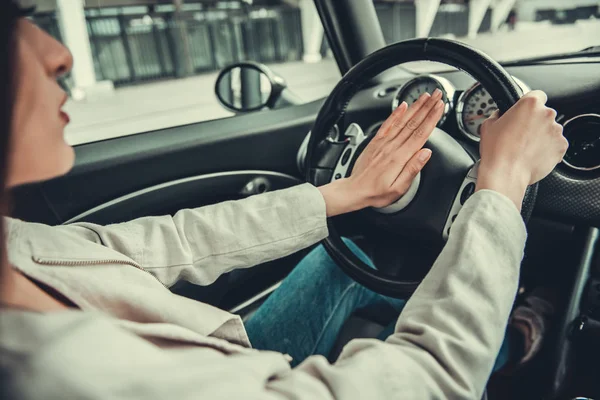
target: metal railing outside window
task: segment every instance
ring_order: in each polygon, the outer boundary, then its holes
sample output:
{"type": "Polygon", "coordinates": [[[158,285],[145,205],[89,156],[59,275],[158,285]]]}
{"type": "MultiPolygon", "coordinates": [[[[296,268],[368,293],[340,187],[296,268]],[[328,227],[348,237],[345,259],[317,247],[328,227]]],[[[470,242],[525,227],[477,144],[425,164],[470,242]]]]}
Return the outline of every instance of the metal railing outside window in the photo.
{"type": "MultiPolygon", "coordinates": [[[[86,20],[97,80],[112,80],[116,86],[186,75],[218,70],[231,63],[248,60],[267,63],[302,60],[303,49],[300,10],[290,6],[206,9],[199,5],[186,8],[177,18],[172,6],[145,6],[93,9],[86,9],[86,20]],[[186,66],[191,70],[187,73],[186,66]]],[[[34,15],[34,20],[41,27],[60,40],[60,26],[54,13],[34,15]]]]}

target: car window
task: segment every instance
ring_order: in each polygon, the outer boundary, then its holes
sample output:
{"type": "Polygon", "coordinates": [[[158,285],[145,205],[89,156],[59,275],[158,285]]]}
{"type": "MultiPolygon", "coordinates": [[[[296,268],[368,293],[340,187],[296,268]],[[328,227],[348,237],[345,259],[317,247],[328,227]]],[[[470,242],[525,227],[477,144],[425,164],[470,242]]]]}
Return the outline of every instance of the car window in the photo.
{"type": "Polygon", "coordinates": [[[218,103],[214,88],[219,71],[234,63],[249,61],[264,64],[285,81],[296,102],[308,102],[326,96],[340,79],[340,73],[324,38],[322,25],[312,1],[288,0],[221,1],[181,0],[164,1],[144,0],[65,0],[59,1],[37,1],[37,9],[32,18],[38,25],[69,47],[75,59],[74,69],[65,80],[71,99],[65,109],[72,119],[65,133],[70,144],[79,144],[207,120],[230,117],[235,114],[218,103]]]}
{"type": "MultiPolygon", "coordinates": [[[[600,3],[596,0],[504,0],[500,1],[478,0],[465,1],[459,0],[375,0],[376,9],[387,44],[417,37],[442,37],[458,40],[481,50],[500,62],[583,50],[588,47],[600,45],[600,3]]],[[[414,72],[431,72],[447,68],[439,64],[424,62],[404,64],[404,67],[414,72]]]]}

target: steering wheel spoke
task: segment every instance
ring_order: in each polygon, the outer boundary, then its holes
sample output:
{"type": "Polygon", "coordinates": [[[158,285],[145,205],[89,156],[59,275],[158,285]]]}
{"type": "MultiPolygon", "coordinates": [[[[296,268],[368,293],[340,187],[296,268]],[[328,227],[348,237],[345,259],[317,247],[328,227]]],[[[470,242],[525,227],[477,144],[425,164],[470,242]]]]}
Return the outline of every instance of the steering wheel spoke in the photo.
{"type": "Polygon", "coordinates": [[[355,123],[351,123],[346,130],[344,136],[347,139],[344,141],[345,145],[342,154],[339,158],[334,169],[331,181],[337,180],[349,176],[351,169],[350,167],[355,157],[360,146],[367,138],[367,137],[361,127],[355,123]]]}
{"type": "Polygon", "coordinates": [[[479,160],[468,172],[456,196],[450,212],[446,221],[446,223],[443,229],[443,235],[444,241],[448,239],[451,227],[463,206],[468,199],[475,191],[479,166],[479,160]]]}

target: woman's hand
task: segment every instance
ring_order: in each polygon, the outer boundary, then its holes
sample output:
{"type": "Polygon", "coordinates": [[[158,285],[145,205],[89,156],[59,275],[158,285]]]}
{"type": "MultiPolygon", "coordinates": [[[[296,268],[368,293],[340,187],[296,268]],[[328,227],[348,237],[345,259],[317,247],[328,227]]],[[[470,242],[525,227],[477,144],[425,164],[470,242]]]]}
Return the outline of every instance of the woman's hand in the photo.
{"type": "Polygon", "coordinates": [[[319,188],[325,200],[328,217],[368,207],[384,207],[391,204],[407,192],[413,180],[431,157],[431,150],[422,148],[443,114],[444,105],[441,91],[436,90],[431,96],[426,92],[409,108],[404,101],[384,123],[356,161],[350,177],[338,180],[319,188]]]}
{"type": "Polygon", "coordinates": [[[502,193],[511,199],[520,211],[526,187],[546,177],[562,159],[568,147],[568,143],[562,134],[562,126],[555,122],[556,111],[545,106],[548,97],[544,92],[537,90],[530,92],[524,96],[499,119],[497,112],[484,122],[481,129],[481,140],[480,147],[481,159],[476,190],[489,189],[502,193]]]}

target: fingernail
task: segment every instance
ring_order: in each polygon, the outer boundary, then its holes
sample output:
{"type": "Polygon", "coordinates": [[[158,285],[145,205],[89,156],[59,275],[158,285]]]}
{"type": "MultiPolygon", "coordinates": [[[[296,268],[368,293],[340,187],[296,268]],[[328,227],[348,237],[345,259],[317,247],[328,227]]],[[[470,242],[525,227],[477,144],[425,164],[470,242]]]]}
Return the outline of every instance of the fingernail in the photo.
{"type": "Polygon", "coordinates": [[[422,99],[426,97],[430,97],[430,94],[426,92],[424,93],[420,96],[421,99],[422,97],[422,99]]]}
{"type": "Polygon", "coordinates": [[[399,106],[398,108],[402,108],[400,107],[406,108],[408,107],[408,103],[405,101],[403,101],[399,106]]]}
{"type": "Polygon", "coordinates": [[[418,158],[419,161],[424,163],[425,162],[429,159],[432,153],[431,150],[427,149],[424,149],[420,151],[418,158]]]}
{"type": "Polygon", "coordinates": [[[440,89],[438,88],[436,88],[433,93],[433,96],[436,97],[441,97],[442,93],[440,89]]]}
{"type": "Polygon", "coordinates": [[[436,103],[435,108],[436,109],[438,109],[444,106],[446,104],[441,100],[440,100],[436,103]]]}

